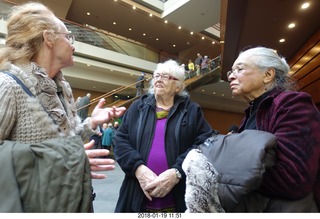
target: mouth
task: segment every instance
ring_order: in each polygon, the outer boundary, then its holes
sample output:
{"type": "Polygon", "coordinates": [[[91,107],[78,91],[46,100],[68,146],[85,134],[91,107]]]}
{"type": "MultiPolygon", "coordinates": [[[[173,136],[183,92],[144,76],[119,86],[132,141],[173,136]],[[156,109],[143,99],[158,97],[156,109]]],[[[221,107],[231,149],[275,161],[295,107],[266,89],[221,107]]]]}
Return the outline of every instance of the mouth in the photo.
{"type": "Polygon", "coordinates": [[[236,86],[238,85],[236,84],[230,84],[230,87],[231,89],[235,87],[236,86]]]}

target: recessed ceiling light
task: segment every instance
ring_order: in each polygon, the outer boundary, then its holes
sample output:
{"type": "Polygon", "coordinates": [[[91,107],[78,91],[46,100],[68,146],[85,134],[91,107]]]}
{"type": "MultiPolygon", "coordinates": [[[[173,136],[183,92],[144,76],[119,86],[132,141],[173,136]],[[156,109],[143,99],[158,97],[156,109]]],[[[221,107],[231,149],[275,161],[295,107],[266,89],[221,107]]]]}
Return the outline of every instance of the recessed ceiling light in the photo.
{"type": "Polygon", "coordinates": [[[193,35],[193,32],[190,32],[191,35],[193,35]]]}
{"type": "Polygon", "coordinates": [[[116,25],[116,22],[113,22],[113,25],[116,25]]]}
{"type": "Polygon", "coordinates": [[[146,36],[146,33],[143,33],[143,36],[146,36]]]}
{"type": "Polygon", "coordinates": [[[175,43],[174,45],[173,43],[173,47],[176,47],[175,43]]]}
{"type": "Polygon", "coordinates": [[[87,12],[87,15],[90,16],[91,15],[90,12],[87,12]]]}
{"type": "Polygon", "coordinates": [[[159,41],[159,38],[156,38],[156,41],[159,41]]]}
{"type": "Polygon", "coordinates": [[[136,8],[136,6],[131,7],[135,10],[136,8]]]}
{"type": "Polygon", "coordinates": [[[280,39],[279,41],[280,43],[285,42],[285,39],[280,39]]]}
{"type": "Polygon", "coordinates": [[[152,17],[153,16],[150,12],[149,16],[152,17]]]}
{"type": "Polygon", "coordinates": [[[179,26],[178,29],[181,29],[183,27],[179,26]]]}
{"type": "Polygon", "coordinates": [[[212,43],[213,44],[215,44],[214,40],[212,43]]]}
{"type": "Polygon", "coordinates": [[[302,4],[301,8],[304,9],[308,8],[310,5],[310,3],[308,2],[306,2],[302,4]]]}
{"type": "Polygon", "coordinates": [[[204,38],[206,37],[202,37],[202,40],[206,39],[204,38]]]}
{"type": "Polygon", "coordinates": [[[288,25],[288,29],[289,27],[290,29],[295,27],[295,23],[291,23],[288,25]]]}
{"type": "Polygon", "coordinates": [[[133,30],[131,29],[133,28],[129,28],[129,31],[133,30]]]}
{"type": "Polygon", "coordinates": [[[164,23],[168,23],[167,19],[166,21],[165,19],[164,23]]]}

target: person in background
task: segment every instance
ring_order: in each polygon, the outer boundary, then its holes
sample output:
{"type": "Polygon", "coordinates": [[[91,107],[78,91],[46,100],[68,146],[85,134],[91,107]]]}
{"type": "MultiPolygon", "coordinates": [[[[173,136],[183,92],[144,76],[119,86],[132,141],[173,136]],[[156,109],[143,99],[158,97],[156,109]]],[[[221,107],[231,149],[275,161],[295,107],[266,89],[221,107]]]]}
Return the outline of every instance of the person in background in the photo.
{"type": "Polygon", "coordinates": [[[115,212],[184,212],[186,209],[184,198],[185,186],[185,176],[182,170],[182,163],[188,152],[194,147],[200,144],[212,134],[212,129],[206,120],[200,107],[197,103],[191,101],[185,89],[184,78],[184,71],[176,61],[170,60],[163,63],[159,63],[153,75],[148,93],[140,97],[140,99],[133,102],[127,112],[124,114],[121,125],[116,133],[115,140],[115,158],[126,175],[121,186],[115,212]]]}
{"type": "Polygon", "coordinates": [[[74,65],[73,54],[75,49],[73,45],[74,37],[68,30],[62,21],[57,18],[50,9],[40,3],[27,3],[13,7],[7,21],[7,34],[5,44],[0,49],[0,142],[3,146],[0,155],[1,166],[6,168],[2,170],[1,185],[7,189],[0,192],[1,206],[1,212],[92,212],[91,179],[100,179],[105,178],[105,174],[94,173],[98,171],[112,170],[115,168],[113,159],[97,159],[96,157],[107,155],[109,151],[103,150],[89,150],[94,144],[93,140],[83,146],[83,141],[88,140],[90,136],[94,134],[99,125],[123,114],[125,107],[112,107],[104,108],[105,100],[101,99],[93,110],[91,116],[82,123],[76,112],[76,108],[70,85],[65,79],[61,69],[74,65]],[[57,182],[61,182],[54,186],[49,186],[57,182]],[[31,166],[26,162],[31,159],[31,166]],[[48,180],[51,176],[55,180],[48,180]],[[40,156],[35,153],[39,150],[40,156]],[[42,165],[37,166],[40,161],[42,165]],[[5,164],[3,162],[9,159],[5,164]]]}
{"type": "Polygon", "coordinates": [[[117,121],[115,121],[113,125],[114,131],[116,131],[119,127],[119,122],[117,121]]]}
{"type": "Polygon", "coordinates": [[[190,78],[194,77],[195,69],[194,64],[191,59],[190,59],[188,63],[188,72],[189,78],[190,78]]]}
{"type": "Polygon", "coordinates": [[[112,143],[113,145],[114,132],[112,123],[104,123],[103,126],[102,143],[103,150],[104,149],[106,149],[110,151],[111,153],[112,143]]]}
{"type": "Polygon", "coordinates": [[[144,94],[144,85],[145,73],[141,73],[141,74],[137,79],[136,87],[137,91],[136,96],[139,96],[144,94]]]}
{"type": "Polygon", "coordinates": [[[89,141],[92,141],[93,139],[94,143],[93,149],[102,149],[102,130],[101,126],[98,126],[97,131],[95,134],[90,137],[89,141]]]}
{"type": "Polygon", "coordinates": [[[208,62],[209,60],[208,56],[204,56],[204,57],[202,60],[200,69],[201,67],[201,75],[204,76],[209,70],[209,66],[208,62]]]}
{"type": "Polygon", "coordinates": [[[277,54],[273,49],[262,47],[255,47],[242,52],[235,61],[230,72],[228,72],[228,79],[233,96],[240,96],[248,102],[249,106],[245,111],[245,116],[238,130],[239,133],[247,129],[254,129],[269,132],[275,135],[277,139],[276,157],[277,161],[273,167],[267,169],[264,175],[262,183],[258,191],[253,193],[248,197],[237,207],[236,211],[259,212],[319,212],[320,208],[320,131],[320,113],[314,104],[309,94],[302,92],[296,92],[294,88],[294,84],[289,74],[289,67],[285,59],[277,54]]]}
{"type": "Polygon", "coordinates": [[[80,98],[78,103],[77,106],[77,113],[79,117],[80,117],[82,122],[88,117],[89,107],[91,95],[92,94],[88,93],[86,95],[80,98]]]}
{"type": "Polygon", "coordinates": [[[197,58],[196,58],[194,63],[196,71],[196,75],[197,77],[200,76],[201,66],[201,65],[203,58],[201,54],[199,53],[197,53],[197,58]]]}

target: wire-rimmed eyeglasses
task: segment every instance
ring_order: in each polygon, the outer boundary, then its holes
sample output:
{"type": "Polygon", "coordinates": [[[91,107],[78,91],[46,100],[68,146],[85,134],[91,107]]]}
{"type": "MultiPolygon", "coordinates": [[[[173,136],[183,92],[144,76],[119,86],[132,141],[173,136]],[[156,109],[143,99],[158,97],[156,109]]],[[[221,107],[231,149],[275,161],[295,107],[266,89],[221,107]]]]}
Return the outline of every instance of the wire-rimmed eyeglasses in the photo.
{"type": "Polygon", "coordinates": [[[239,74],[239,69],[234,69],[236,70],[231,70],[227,72],[227,77],[230,78],[228,77],[232,74],[235,76],[237,76],[238,72],[239,74]]]}
{"type": "Polygon", "coordinates": [[[161,78],[164,80],[179,80],[177,78],[170,76],[172,75],[166,74],[156,74],[152,77],[156,80],[157,80],[161,78]]]}
{"type": "Polygon", "coordinates": [[[58,32],[54,32],[57,34],[61,34],[65,35],[68,40],[72,46],[73,42],[74,44],[75,39],[75,35],[71,33],[58,32]]]}

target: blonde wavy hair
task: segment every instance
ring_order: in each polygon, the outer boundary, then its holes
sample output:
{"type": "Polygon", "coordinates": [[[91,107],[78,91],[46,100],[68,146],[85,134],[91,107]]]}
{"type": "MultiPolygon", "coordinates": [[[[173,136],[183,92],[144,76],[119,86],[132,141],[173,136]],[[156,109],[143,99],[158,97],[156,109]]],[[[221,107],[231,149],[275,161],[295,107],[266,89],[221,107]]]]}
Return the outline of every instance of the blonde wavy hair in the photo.
{"type": "Polygon", "coordinates": [[[12,10],[9,16],[7,23],[7,31],[6,42],[4,46],[0,48],[0,67],[3,67],[5,63],[9,62],[14,63],[23,62],[27,62],[32,61],[37,54],[43,42],[43,31],[48,30],[58,31],[59,27],[57,24],[57,19],[51,10],[42,4],[40,3],[28,3],[12,7],[12,10]]]}

